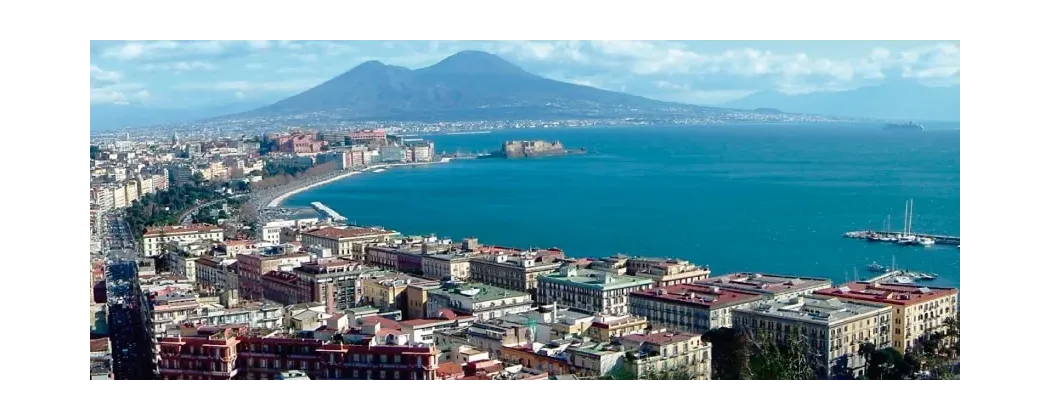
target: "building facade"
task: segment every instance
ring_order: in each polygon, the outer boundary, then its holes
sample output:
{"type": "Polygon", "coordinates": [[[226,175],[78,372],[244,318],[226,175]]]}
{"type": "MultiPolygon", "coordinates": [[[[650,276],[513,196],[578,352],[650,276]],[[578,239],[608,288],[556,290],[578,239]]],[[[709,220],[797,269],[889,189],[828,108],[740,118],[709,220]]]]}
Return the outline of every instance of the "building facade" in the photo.
{"type": "Polygon", "coordinates": [[[700,335],[695,334],[660,331],[647,334],[630,335],[620,338],[627,354],[625,362],[628,372],[636,378],[644,378],[664,374],[676,374],[686,376],[692,379],[711,380],[711,344],[703,342],[700,335]]]}
{"type": "Polygon", "coordinates": [[[354,257],[354,244],[378,242],[386,240],[394,236],[396,232],[370,228],[353,228],[345,229],[329,227],[308,231],[302,231],[300,234],[302,246],[307,247],[315,245],[331,250],[334,256],[354,257]]]}
{"type": "Polygon", "coordinates": [[[634,315],[645,317],[654,328],[663,328],[675,331],[703,334],[712,329],[732,327],[732,310],[740,308],[745,308],[764,299],[759,295],[721,289],[717,286],[710,286],[694,284],[679,284],[671,286],[637,291],[629,295],[630,311],[634,315]]]}
{"type": "Polygon", "coordinates": [[[184,243],[206,240],[223,241],[224,237],[224,232],[222,228],[217,226],[206,224],[194,224],[196,225],[176,226],[149,227],[142,238],[142,251],[143,255],[148,257],[160,255],[163,250],[164,243],[175,241],[173,242],[184,243]]]}
{"type": "Polygon", "coordinates": [[[571,265],[566,265],[560,269],[558,273],[541,275],[538,279],[537,295],[540,304],[556,303],[560,306],[586,313],[621,315],[629,314],[629,297],[631,293],[652,288],[653,280],[648,278],[616,274],[606,271],[577,268],[571,265]]]}
{"type": "Polygon", "coordinates": [[[892,346],[903,354],[911,350],[916,344],[917,340],[925,334],[944,331],[946,319],[959,316],[958,297],[958,290],[951,288],[928,287],[905,284],[888,284],[856,282],[818,291],[817,295],[833,297],[852,302],[868,302],[886,305],[893,309],[893,318],[892,346]]]}
{"type": "Polygon", "coordinates": [[[764,301],[752,307],[735,310],[733,314],[733,326],[752,339],[767,338],[779,343],[784,343],[794,338],[799,339],[815,356],[813,362],[817,376],[821,378],[844,376],[851,373],[854,377],[863,376],[866,361],[859,353],[860,346],[869,342],[879,349],[891,346],[892,310],[889,306],[866,302],[851,302],[828,296],[808,295],[785,301],[764,301]]]}

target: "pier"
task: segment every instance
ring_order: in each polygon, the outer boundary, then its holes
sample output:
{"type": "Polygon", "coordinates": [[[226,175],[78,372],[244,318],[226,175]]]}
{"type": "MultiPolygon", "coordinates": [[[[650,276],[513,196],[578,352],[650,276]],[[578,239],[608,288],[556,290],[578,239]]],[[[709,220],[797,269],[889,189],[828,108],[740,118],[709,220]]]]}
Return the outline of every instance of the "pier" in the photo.
{"type": "Polygon", "coordinates": [[[334,221],[344,222],[348,219],[342,216],[332,209],[320,202],[312,202],[311,205],[314,209],[320,212],[324,213],[334,221]]]}
{"type": "Polygon", "coordinates": [[[848,238],[861,239],[868,239],[874,236],[894,238],[910,235],[916,238],[928,238],[934,241],[935,244],[942,245],[960,245],[960,236],[955,236],[910,232],[882,231],[869,230],[867,231],[856,231],[844,233],[844,236],[848,238]]]}

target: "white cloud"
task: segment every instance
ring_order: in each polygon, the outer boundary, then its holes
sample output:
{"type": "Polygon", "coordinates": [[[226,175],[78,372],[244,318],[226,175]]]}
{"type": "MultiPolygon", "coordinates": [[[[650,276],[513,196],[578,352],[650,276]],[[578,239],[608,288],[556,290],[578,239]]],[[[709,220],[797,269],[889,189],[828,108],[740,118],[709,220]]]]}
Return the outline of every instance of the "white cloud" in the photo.
{"type": "Polygon", "coordinates": [[[103,69],[96,65],[90,65],[90,104],[128,104],[134,102],[140,103],[148,99],[151,94],[141,84],[125,82],[121,73],[103,69]]]}
{"type": "Polygon", "coordinates": [[[326,79],[301,79],[299,80],[277,81],[221,81],[206,83],[195,82],[178,84],[174,86],[175,89],[186,90],[234,91],[241,92],[299,92],[313,87],[323,82],[326,79]]]}
{"type": "Polygon", "coordinates": [[[152,63],[141,66],[141,69],[145,71],[162,71],[181,72],[197,70],[211,70],[215,69],[215,66],[209,63],[201,61],[177,61],[179,62],[156,63],[152,63]]]}

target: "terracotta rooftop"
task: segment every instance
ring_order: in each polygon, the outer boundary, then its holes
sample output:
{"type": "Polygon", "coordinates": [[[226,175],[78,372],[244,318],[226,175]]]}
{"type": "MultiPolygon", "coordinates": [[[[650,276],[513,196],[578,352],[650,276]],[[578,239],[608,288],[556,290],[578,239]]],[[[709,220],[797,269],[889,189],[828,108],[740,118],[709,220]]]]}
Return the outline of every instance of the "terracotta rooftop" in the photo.
{"type": "Polygon", "coordinates": [[[632,297],[642,298],[709,308],[718,308],[761,300],[761,295],[730,290],[714,286],[695,284],[680,284],[671,286],[632,292],[632,297]]]}
{"type": "Polygon", "coordinates": [[[326,227],[311,231],[302,232],[303,235],[306,235],[331,239],[346,239],[379,235],[393,234],[394,232],[379,229],[369,228],[351,228],[347,229],[331,227],[326,227]]]}
{"type": "Polygon", "coordinates": [[[930,287],[912,284],[888,284],[853,282],[836,287],[824,289],[814,292],[815,294],[841,298],[849,300],[857,300],[894,305],[905,306],[921,303],[956,294],[957,290],[952,288],[930,287]]]}

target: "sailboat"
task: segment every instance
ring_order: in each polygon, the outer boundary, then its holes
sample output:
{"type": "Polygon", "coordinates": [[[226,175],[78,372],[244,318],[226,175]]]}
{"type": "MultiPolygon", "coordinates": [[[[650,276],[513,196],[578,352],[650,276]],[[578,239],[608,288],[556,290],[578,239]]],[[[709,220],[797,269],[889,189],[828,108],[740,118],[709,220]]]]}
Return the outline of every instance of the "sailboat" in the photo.
{"type": "Polygon", "coordinates": [[[916,243],[917,238],[911,233],[913,212],[913,200],[909,199],[906,203],[904,230],[902,234],[897,239],[897,243],[901,245],[912,245],[916,243]]]}

